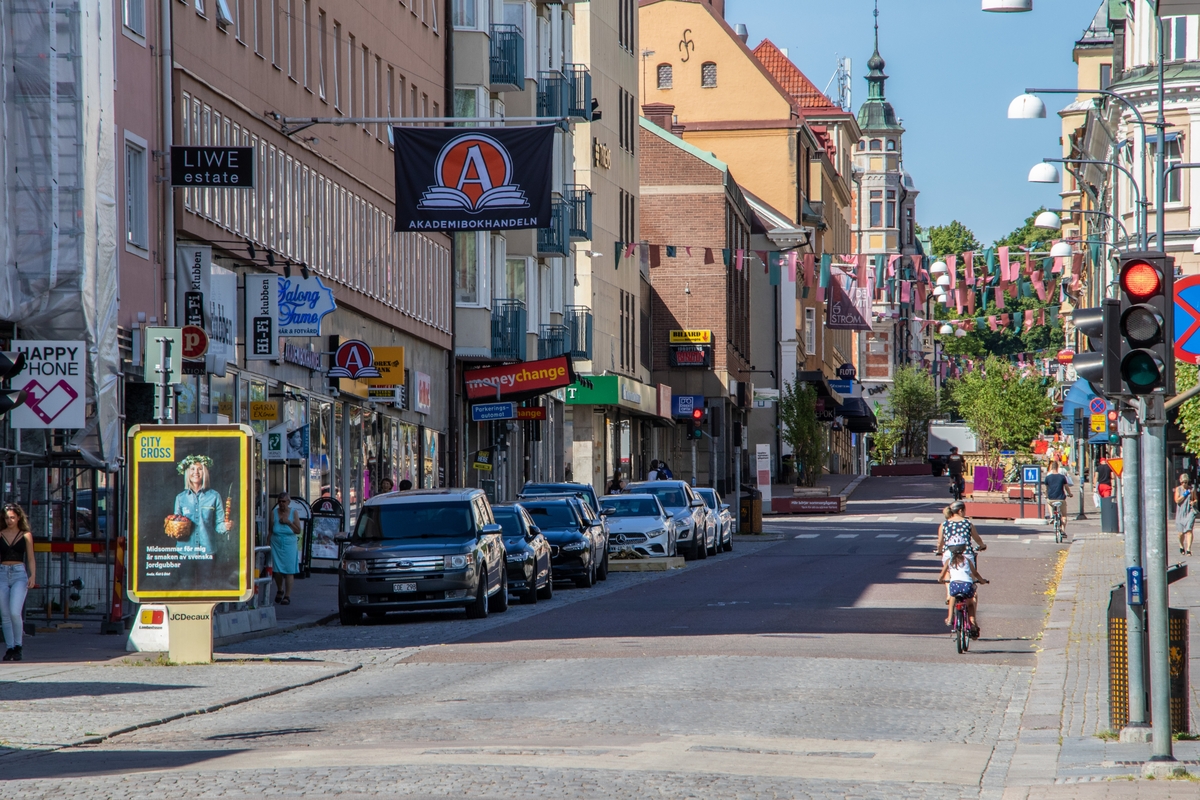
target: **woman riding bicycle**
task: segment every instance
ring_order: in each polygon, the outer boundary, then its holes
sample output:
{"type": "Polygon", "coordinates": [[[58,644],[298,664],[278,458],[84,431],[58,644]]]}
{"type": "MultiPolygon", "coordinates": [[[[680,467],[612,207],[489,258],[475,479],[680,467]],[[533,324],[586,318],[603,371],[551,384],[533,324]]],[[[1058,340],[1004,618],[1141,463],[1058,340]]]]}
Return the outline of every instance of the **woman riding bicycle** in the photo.
{"type": "MultiPolygon", "coordinates": [[[[970,625],[970,634],[972,638],[979,638],[979,628],[976,618],[978,599],[976,595],[976,584],[985,584],[990,583],[980,575],[972,562],[966,555],[964,545],[957,545],[949,548],[949,559],[944,563],[938,582],[947,582],[950,595],[954,598],[965,601],[970,625]]],[[[950,626],[953,620],[954,604],[949,606],[945,625],[950,626]]]]}
{"type": "MultiPolygon", "coordinates": [[[[966,518],[965,503],[958,501],[948,506],[943,513],[946,520],[939,528],[937,543],[935,547],[935,554],[942,555],[943,565],[950,560],[949,548],[962,547],[968,559],[977,566],[976,552],[988,549],[986,545],[971,522],[966,518]]],[[[949,606],[951,600],[951,594],[948,589],[946,602],[949,606]]]]}

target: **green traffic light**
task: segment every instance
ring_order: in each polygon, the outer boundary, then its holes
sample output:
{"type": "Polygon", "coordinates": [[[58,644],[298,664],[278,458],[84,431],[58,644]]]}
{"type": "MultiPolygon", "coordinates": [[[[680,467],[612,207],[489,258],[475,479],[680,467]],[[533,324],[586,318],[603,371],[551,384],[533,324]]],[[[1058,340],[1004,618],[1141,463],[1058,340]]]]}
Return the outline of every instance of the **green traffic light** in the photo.
{"type": "Polygon", "coordinates": [[[1162,385],[1163,364],[1152,352],[1144,350],[1135,350],[1127,355],[1123,360],[1121,366],[1122,377],[1133,394],[1145,394],[1162,385]]]}

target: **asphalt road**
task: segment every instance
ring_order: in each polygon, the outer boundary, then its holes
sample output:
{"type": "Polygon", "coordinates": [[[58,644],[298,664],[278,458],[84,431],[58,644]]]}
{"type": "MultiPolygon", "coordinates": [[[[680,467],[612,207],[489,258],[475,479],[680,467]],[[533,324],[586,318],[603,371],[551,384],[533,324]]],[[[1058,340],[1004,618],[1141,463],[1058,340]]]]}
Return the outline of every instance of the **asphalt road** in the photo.
{"type": "Polygon", "coordinates": [[[1060,549],[1041,529],[981,524],[988,547],[979,568],[993,583],[982,591],[982,637],[967,655],[957,655],[944,623],[944,588],[935,582],[941,561],[931,553],[945,490],[944,480],[892,479],[865,482],[842,517],[770,519],[768,535],[677,573],[651,577],[614,575],[597,590],[561,590],[555,602],[514,609],[479,626],[437,615],[348,629],[333,626],[286,637],[291,654],[369,665],[352,675],[255,702],[117,737],[107,743],[10,763],[7,777],[36,779],[7,785],[35,796],[255,795],[260,792],[351,797],[956,797],[999,797],[1047,603],[1046,587],[1060,549]]]}

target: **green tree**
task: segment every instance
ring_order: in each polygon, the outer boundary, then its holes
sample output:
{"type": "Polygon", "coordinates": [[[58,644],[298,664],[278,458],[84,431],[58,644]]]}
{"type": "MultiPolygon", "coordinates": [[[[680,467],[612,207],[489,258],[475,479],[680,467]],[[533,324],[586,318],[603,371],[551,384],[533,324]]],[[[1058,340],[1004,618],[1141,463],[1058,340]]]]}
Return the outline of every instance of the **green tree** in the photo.
{"type": "Polygon", "coordinates": [[[826,459],[827,445],[827,433],[824,425],[816,419],[817,391],[806,383],[795,384],[785,381],[778,407],[783,441],[791,447],[795,461],[795,469],[798,485],[815,486],[818,478],[822,473],[826,459]]]}
{"type": "Polygon", "coordinates": [[[1025,450],[1045,426],[1054,404],[1048,394],[1046,379],[1025,375],[1009,362],[990,355],[986,360],[954,381],[951,391],[958,404],[961,415],[976,435],[986,459],[991,466],[999,466],[1001,449],[1025,450]]]}
{"type": "Polygon", "coordinates": [[[933,249],[933,256],[940,258],[949,254],[957,255],[967,251],[979,251],[983,249],[972,231],[963,224],[957,220],[953,220],[946,226],[931,226],[929,229],[931,245],[933,249]]]}
{"type": "Polygon", "coordinates": [[[954,334],[939,335],[945,353],[952,356],[962,356],[974,359],[982,359],[989,355],[1007,356],[1042,351],[1056,351],[1062,348],[1065,340],[1060,319],[1051,316],[1047,309],[1048,322],[1044,325],[1035,325],[1030,328],[1022,327],[1020,332],[1014,331],[1011,325],[993,331],[986,324],[981,329],[974,324],[977,318],[1006,313],[1017,314],[1029,309],[1043,309],[1046,305],[1036,296],[1017,299],[1008,298],[1003,312],[994,306],[994,294],[989,290],[984,293],[985,304],[970,315],[958,315],[953,308],[935,304],[934,315],[936,319],[951,321],[965,318],[971,321],[966,336],[959,337],[954,334]]]}
{"type": "Polygon", "coordinates": [[[873,435],[873,443],[876,449],[876,458],[884,463],[889,462],[895,457],[922,457],[926,454],[928,423],[936,412],[938,399],[931,375],[918,367],[907,365],[897,369],[894,374],[892,387],[886,404],[877,420],[877,433],[873,435]]]}
{"type": "MultiPolygon", "coordinates": [[[[1185,449],[1193,455],[1200,454],[1200,397],[1186,401],[1176,409],[1176,423],[1185,436],[1185,449]]],[[[1198,366],[1176,361],[1175,372],[1176,392],[1180,393],[1196,385],[1198,377],[1198,366]]]]}
{"type": "Polygon", "coordinates": [[[1023,224],[1004,237],[995,241],[993,247],[1007,246],[1011,248],[1025,248],[1048,249],[1050,240],[1060,238],[1052,231],[1034,227],[1034,222],[1038,214],[1046,210],[1044,206],[1039,208],[1026,218],[1023,224]]]}

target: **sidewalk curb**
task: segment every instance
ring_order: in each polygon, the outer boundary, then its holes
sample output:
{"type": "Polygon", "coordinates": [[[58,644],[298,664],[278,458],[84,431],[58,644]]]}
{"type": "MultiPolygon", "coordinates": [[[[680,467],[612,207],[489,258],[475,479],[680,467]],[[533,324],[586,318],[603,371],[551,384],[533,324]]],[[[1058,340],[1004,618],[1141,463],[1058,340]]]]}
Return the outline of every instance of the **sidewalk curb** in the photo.
{"type": "Polygon", "coordinates": [[[848,500],[850,496],[869,476],[865,474],[860,474],[855,477],[843,490],[838,496],[839,496],[848,500]]]}
{"type": "Polygon", "coordinates": [[[338,614],[334,612],[314,620],[297,622],[258,631],[253,631],[226,637],[213,637],[213,648],[226,646],[243,642],[297,631],[305,629],[324,625],[338,618],[338,614]]]}

